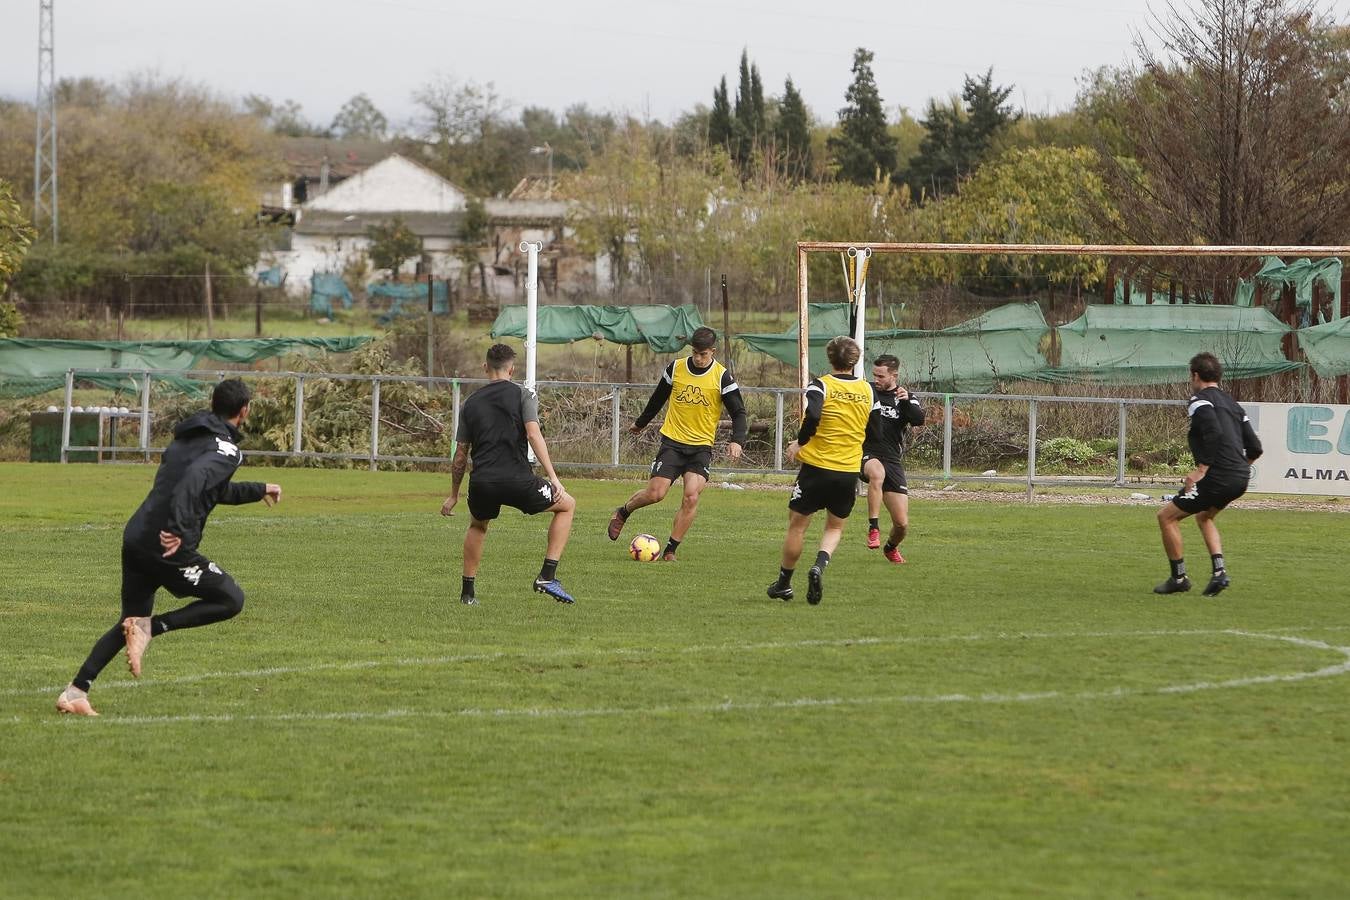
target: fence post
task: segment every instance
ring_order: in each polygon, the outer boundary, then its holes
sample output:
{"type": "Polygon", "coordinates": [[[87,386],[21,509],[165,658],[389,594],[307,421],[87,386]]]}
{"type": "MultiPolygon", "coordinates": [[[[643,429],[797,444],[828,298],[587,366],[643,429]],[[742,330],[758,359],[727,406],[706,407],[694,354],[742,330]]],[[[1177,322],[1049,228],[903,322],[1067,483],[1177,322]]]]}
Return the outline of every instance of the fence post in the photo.
{"type": "Polygon", "coordinates": [[[461,387],[459,382],[456,380],[452,382],[452,420],[451,424],[452,440],[452,456],[457,448],[457,431],[459,419],[459,412],[461,400],[461,387]]]}
{"type": "Polygon", "coordinates": [[[1126,424],[1127,408],[1125,402],[1121,401],[1118,408],[1118,434],[1117,471],[1116,486],[1124,487],[1124,480],[1126,460],[1126,424]]]}
{"type": "Polygon", "coordinates": [[[302,436],[304,393],[304,375],[299,373],[296,377],[295,396],[295,406],[293,440],[293,454],[300,454],[302,450],[302,436]]]}
{"type": "Polygon", "coordinates": [[[611,410],[612,414],[611,429],[611,464],[615,466],[619,465],[620,433],[619,425],[620,421],[621,388],[615,386],[612,395],[612,401],[611,410]]]}
{"type": "Polygon", "coordinates": [[[782,391],[775,391],[775,443],[774,464],[775,470],[783,470],[783,457],[784,403],[782,391]]]}
{"type": "Polygon", "coordinates": [[[370,461],[369,465],[370,471],[377,471],[379,450],[379,419],[381,380],[376,376],[372,381],[371,443],[370,448],[370,461]]]}
{"type": "Polygon", "coordinates": [[[943,480],[950,480],[951,474],[952,428],[952,419],[953,407],[951,394],[944,394],[943,404],[944,414],[943,443],[943,480]]]}
{"type": "Polygon", "coordinates": [[[143,375],[141,394],[140,429],[140,446],[143,456],[143,461],[148,463],[150,458],[149,448],[150,434],[150,419],[151,375],[147,370],[143,375]]]}
{"type": "Polygon", "coordinates": [[[65,374],[64,405],[62,423],[62,434],[60,456],[60,463],[68,463],[68,449],[70,442],[71,421],[73,397],[74,369],[68,369],[65,374]]]}
{"type": "Polygon", "coordinates": [[[1029,416],[1028,437],[1029,443],[1027,469],[1027,500],[1031,501],[1034,497],[1034,487],[1033,480],[1035,476],[1036,462],[1036,447],[1037,417],[1038,409],[1037,402],[1034,398],[1029,401],[1029,416]]]}

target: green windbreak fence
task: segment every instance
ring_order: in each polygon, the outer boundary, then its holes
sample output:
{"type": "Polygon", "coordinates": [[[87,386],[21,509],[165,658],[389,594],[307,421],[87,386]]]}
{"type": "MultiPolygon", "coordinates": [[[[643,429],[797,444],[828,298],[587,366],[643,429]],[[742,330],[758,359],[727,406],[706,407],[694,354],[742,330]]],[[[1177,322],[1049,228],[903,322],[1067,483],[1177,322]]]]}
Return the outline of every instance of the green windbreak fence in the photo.
{"type": "MultiPolygon", "coordinates": [[[[1350,318],[1294,330],[1307,362],[1289,360],[1283,352],[1283,337],[1293,331],[1264,308],[1208,305],[1088,305],[1078,319],[1055,328],[1046,323],[1036,303],[1004,305],[954,327],[933,331],[893,329],[867,331],[866,350],[869,361],[884,352],[898,356],[906,382],[943,390],[983,391],[1004,380],[1154,384],[1186,381],[1190,357],[1205,349],[1221,357],[1230,378],[1252,378],[1309,367],[1322,377],[1350,374],[1350,318]]],[[[848,333],[848,312],[846,304],[811,304],[810,366],[812,372],[828,371],[823,348],[832,336],[848,333]]],[[[752,349],[794,366],[798,360],[796,325],[779,334],[737,334],[752,349]]]]}
{"type": "MultiPolygon", "coordinates": [[[[539,305],[536,337],[540,343],[561,344],[587,339],[599,339],[626,345],[646,345],[657,353],[677,353],[686,345],[693,331],[704,324],[695,306],[689,305],[674,307],[666,305],[637,306],[539,305]]],[[[491,334],[493,338],[526,336],[527,311],[524,305],[504,306],[492,325],[491,334]]]]}
{"type": "MultiPolygon", "coordinates": [[[[35,395],[63,387],[67,369],[194,370],[204,359],[243,365],[296,352],[351,352],[374,339],[369,336],[350,337],[194,340],[174,341],[87,341],[32,339],[0,339],[0,396],[18,397],[35,395]]],[[[126,388],[135,382],[131,377],[109,373],[101,376],[81,376],[81,380],[94,382],[109,388],[126,388]]],[[[193,383],[183,379],[157,378],[157,382],[173,383],[184,389],[193,389],[193,383]]]]}
{"type": "MultiPolygon", "coordinates": [[[[905,329],[868,330],[865,349],[869,360],[886,353],[897,356],[906,382],[973,392],[988,390],[996,380],[1033,378],[1046,368],[1046,361],[1037,348],[1050,329],[1036,303],[1004,305],[956,326],[934,331],[905,329]]],[[[817,373],[829,370],[824,349],[831,337],[848,333],[849,317],[847,304],[810,304],[810,370],[817,373]]],[[[737,338],[758,352],[765,353],[782,362],[795,365],[798,358],[798,327],[794,325],[781,334],[737,334],[737,338]]]]}
{"type": "Polygon", "coordinates": [[[1056,329],[1059,344],[1058,365],[1052,365],[1053,351],[1039,380],[1064,381],[1120,382],[1146,384],[1186,381],[1191,357],[1205,349],[1216,354],[1223,362],[1227,378],[1259,377],[1300,368],[1300,363],[1285,358],[1281,339],[1292,330],[1264,308],[1209,305],[1169,306],[1120,306],[1088,305],[1080,317],[1056,329]]]}

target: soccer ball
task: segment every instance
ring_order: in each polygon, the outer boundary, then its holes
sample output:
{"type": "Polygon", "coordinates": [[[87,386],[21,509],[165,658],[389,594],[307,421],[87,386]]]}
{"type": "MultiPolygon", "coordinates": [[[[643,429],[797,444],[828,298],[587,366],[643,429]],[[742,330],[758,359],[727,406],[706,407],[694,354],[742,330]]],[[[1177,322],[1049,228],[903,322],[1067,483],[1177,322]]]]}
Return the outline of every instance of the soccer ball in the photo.
{"type": "Polygon", "coordinates": [[[660,554],[660,544],[654,536],[647,534],[639,534],[631,540],[629,547],[629,554],[635,560],[643,562],[654,561],[660,554]]]}

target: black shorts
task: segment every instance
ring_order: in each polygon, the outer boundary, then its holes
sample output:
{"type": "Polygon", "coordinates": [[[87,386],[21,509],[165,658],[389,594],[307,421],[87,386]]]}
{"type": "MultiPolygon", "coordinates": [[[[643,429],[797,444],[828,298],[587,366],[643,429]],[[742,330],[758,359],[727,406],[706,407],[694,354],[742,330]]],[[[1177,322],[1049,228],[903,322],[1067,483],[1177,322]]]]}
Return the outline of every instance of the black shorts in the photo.
{"type": "Polygon", "coordinates": [[[197,553],[180,553],[172,560],[134,548],[124,544],[122,550],[122,601],[124,609],[144,609],[143,615],[150,615],[155,592],[162,587],[178,598],[211,596],[222,592],[237,592],[238,588],[232,577],[215,563],[197,553]]]}
{"type": "MultiPolygon", "coordinates": [[[[897,460],[890,460],[865,454],[862,460],[864,469],[869,460],[876,459],[884,465],[885,473],[882,488],[883,493],[895,493],[907,495],[908,491],[907,482],[902,463],[897,460]]],[[[864,472],[860,471],[859,476],[860,481],[867,482],[868,478],[864,472]]]]}
{"type": "Polygon", "coordinates": [[[468,494],[468,507],[472,518],[482,521],[489,521],[498,517],[502,506],[510,506],[528,515],[532,515],[548,510],[556,501],[551,482],[532,475],[508,481],[482,481],[470,479],[468,494]]]}
{"type": "Polygon", "coordinates": [[[857,479],[853,473],[828,470],[803,463],[799,470],[788,505],[791,510],[804,515],[811,515],[823,508],[839,518],[847,518],[855,504],[857,479]]]}
{"type": "Polygon", "coordinates": [[[706,478],[710,478],[710,465],[712,457],[711,447],[694,448],[675,444],[663,437],[656,458],[652,464],[650,472],[651,477],[661,477],[673,481],[688,471],[706,478]]]}
{"type": "Polygon", "coordinates": [[[1185,512],[1192,514],[1197,513],[1213,508],[1221,510],[1244,494],[1247,489],[1247,480],[1217,481],[1208,476],[1195,483],[1191,490],[1178,493],[1171,502],[1185,512]]]}

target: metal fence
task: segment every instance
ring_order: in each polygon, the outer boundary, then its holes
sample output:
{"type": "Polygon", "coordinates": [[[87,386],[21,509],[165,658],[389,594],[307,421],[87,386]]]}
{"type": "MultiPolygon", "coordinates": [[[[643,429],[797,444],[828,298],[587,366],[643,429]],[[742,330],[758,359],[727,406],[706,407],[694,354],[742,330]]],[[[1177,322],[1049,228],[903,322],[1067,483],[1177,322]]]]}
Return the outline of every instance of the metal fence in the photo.
{"type": "MultiPolygon", "coordinates": [[[[156,377],[210,381],[228,377],[293,383],[294,408],[289,450],[248,450],[250,456],[296,460],[366,462],[372,472],[385,463],[448,464],[451,456],[381,453],[381,386],[393,384],[415,384],[450,393],[450,418],[442,423],[455,441],[461,405],[467,393],[487,383],[487,379],[283,372],[72,369],[66,372],[60,460],[68,463],[71,452],[94,452],[112,457],[131,456],[147,461],[165,448],[152,446],[152,386],[156,377]],[[369,383],[369,448],[363,452],[318,452],[304,448],[306,414],[305,386],[318,381],[369,383]],[[119,446],[72,446],[70,442],[74,390],[82,377],[123,375],[136,385],[141,405],[119,417],[138,423],[136,444],[119,446]]],[[[1124,488],[1139,482],[1127,478],[1127,446],[1131,413],[1147,408],[1184,407],[1183,401],[1029,395],[941,393],[915,391],[913,396],[941,405],[941,468],[935,472],[907,466],[907,476],[914,482],[977,482],[1025,485],[1029,498],[1037,486],[1065,485],[1124,488]],[[953,471],[953,420],[959,403],[1026,404],[1026,472],[1007,475],[953,471]],[[1109,419],[1114,408],[1114,429],[1102,428],[1100,438],[1115,439],[1115,472],[1068,476],[1037,474],[1037,458],[1041,411],[1050,405],[1065,405],[1093,407],[1098,419],[1109,419]]],[[[623,444],[629,424],[651,393],[651,384],[547,381],[536,384],[542,410],[565,392],[587,391],[599,394],[592,407],[603,404],[607,409],[590,413],[592,424],[581,440],[559,447],[551,434],[549,438],[554,465],[560,469],[646,469],[651,454],[623,444]]],[[[801,391],[790,388],[741,387],[742,392],[768,446],[760,465],[718,466],[717,473],[730,476],[750,474],[790,474],[785,465],[784,447],[794,438],[801,391]]],[[[749,453],[742,463],[754,461],[749,453]]]]}

